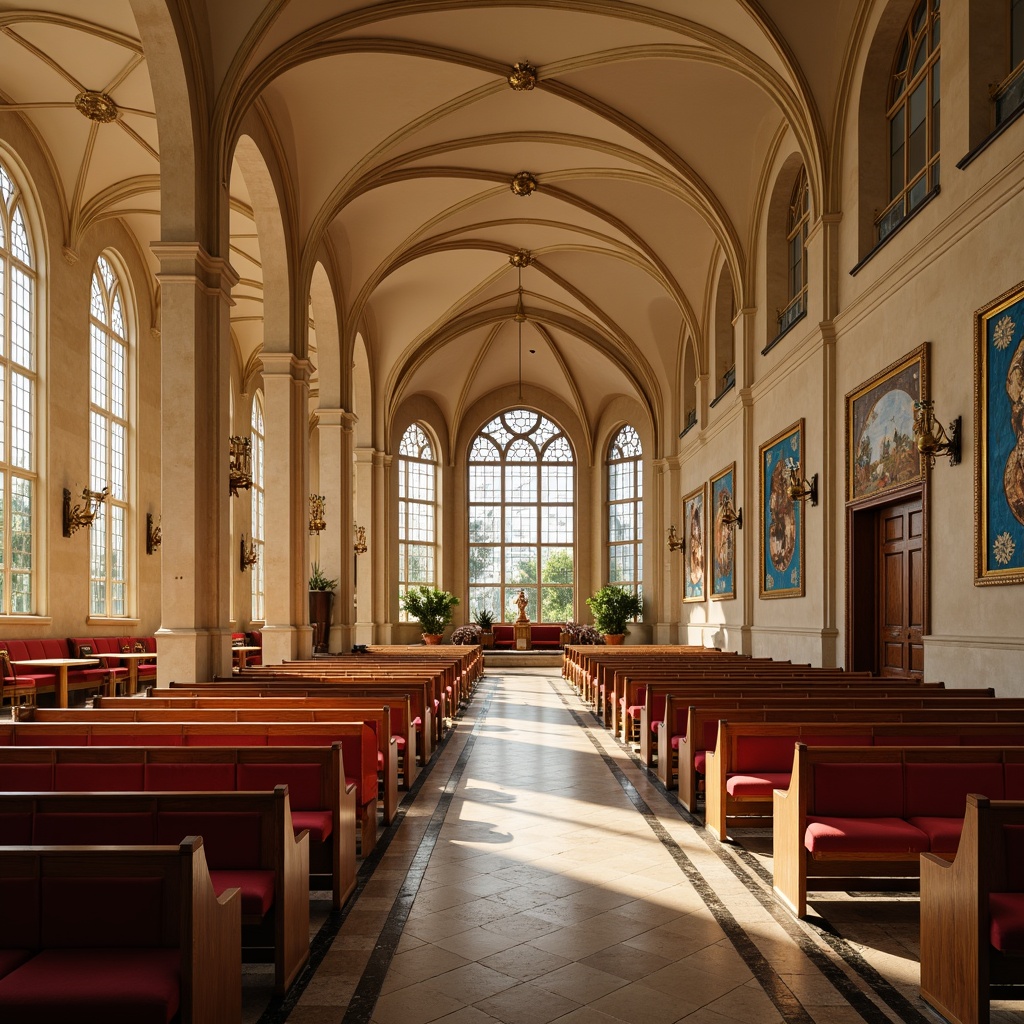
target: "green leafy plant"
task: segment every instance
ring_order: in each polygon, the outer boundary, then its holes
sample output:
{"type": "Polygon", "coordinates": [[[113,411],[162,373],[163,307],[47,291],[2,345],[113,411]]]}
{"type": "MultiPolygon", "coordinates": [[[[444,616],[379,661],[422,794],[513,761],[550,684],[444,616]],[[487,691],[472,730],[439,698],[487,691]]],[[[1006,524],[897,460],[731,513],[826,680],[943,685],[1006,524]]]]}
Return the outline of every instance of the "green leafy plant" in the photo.
{"type": "Polygon", "coordinates": [[[401,608],[419,621],[423,634],[441,635],[452,620],[454,607],[459,604],[459,598],[448,592],[421,585],[410,589],[400,600],[401,608]]]}
{"type": "Polygon", "coordinates": [[[482,609],[477,611],[474,622],[479,626],[482,631],[487,632],[492,631],[494,620],[493,614],[488,609],[482,609]]]}
{"type": "Polygon", "coordinates": [[[618,586],[606,585],[585,601],[594,615],[596,628],[601,633],[607,635],[627,634],[626,620],[636,619],[643,614],[643,601],[639,596],[618,586]]]}
{"type": "Polygon", "coordinates": [[[311,563],[311,574],[309,580],[308,589],[311,591],[334,591],[338,583],[338,579],[330,579],[322,571],[318,562],[311,563]]]}

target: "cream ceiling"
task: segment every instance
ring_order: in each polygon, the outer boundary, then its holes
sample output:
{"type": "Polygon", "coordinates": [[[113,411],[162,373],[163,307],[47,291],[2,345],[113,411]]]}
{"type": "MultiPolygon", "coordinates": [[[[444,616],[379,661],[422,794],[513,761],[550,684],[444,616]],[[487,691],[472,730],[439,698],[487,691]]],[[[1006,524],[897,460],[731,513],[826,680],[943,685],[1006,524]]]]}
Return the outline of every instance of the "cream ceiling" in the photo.
{"type": "MultiPolygon", "coordinates": [[[[209,56],[211,101],[232,127],[255,115],[272,141],[285,183],[283,210],[307,273],[315,252],[331,251],[340,282],[342,332],[367,340],[381,423],[410,395],[429,395],[453,425],[476,400],[518,377],[517,273],[508,256],[527,248],[535,261],[523,271],[523,379],[560,397],[592,428],[611,396],[626,395],[644,407],[666,435],[679,425],[683,346],[689,336],[704,353],[713,276],[724,257],[736,277],[739,297],[751,286],[766,170],[783,140],[801,150],[808,166],[815,214],[823,208],[837,97],[850,45],[869,0],[648,0],[636,4],[611,0],[393,0],[379,4],[328,0],[195,0],[197,37],[209,56]],[[514,92],[506,79],[512,64],[525,59],[539,70],[536,89],[514,92]],[[538,189],[526,198],[512,194],[509,181],[521,170],[535,175],[538,189]]],[[[65,209],[64,245],[72,259],[84,231],[101,218],[121,217],[155,270],[148,244],[159,237],[159,141],[150,70],[135,19],[153,0],[42,0],[17,6],[0,1],[0,105],[21,112],[51,160],[65,209]],[[76,97],[88,90],[108,94],[118,111],[110,123],[91,122],[75,108],[76,97]]],[[[239,275],[231,321],[240,364],[252,367],[263,343],[263,261],[254,203],[266,201],[235,160],[231,174],[230,259],[239,275]]]]}

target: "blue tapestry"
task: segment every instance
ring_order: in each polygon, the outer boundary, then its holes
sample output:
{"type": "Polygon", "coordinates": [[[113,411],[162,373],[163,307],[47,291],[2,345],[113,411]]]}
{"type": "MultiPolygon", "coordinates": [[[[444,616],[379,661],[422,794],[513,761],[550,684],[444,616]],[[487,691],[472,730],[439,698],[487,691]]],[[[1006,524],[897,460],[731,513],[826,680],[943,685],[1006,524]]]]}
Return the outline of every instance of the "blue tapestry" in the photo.
{"type": "Polygon", "coordinates": [[[734,491],[734,473],[731,468],[711,482],[712,552],[713,587],[712,598],[735,597],[735,527],[725,522],[723,517],[726,510],[735,508],[734,491]]]}
{"type": "Polygon", "coordinates": [[[984,332],[985,464],[982,468],[985,479],[985,520],[982,538],[984,546],[982,561],[985,575],[1018,572],[1024,567],[1024,297],[986,318],[984,332]]]}
{"type": "Polygon", "coordinates": [[[803,594],[802,563],[802,503],[793,501],[788,492],[789,476],[787,462],[791,459],[802,466],[801,430],[797,427],[762,450],[761,480],[762,492],[762,542],[761,560],[762,570],[761,597],[780,597],[797,596],[803,594]]]}

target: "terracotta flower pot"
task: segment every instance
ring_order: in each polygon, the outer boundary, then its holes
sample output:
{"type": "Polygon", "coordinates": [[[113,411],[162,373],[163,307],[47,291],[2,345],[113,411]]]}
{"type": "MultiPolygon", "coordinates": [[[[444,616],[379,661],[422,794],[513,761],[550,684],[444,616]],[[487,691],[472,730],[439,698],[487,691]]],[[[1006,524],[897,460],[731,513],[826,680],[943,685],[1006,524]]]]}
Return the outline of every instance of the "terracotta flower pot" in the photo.
{"type": "Polygon", "coordinates": [[[603,634],[606,645],[622,645],[626,634],[603,634]]]}
{"type": "Polygon", "coordinates": [[[430,645],[440,645],[444,634],[433,634],[423,633],[421,635],[425,644],[430,645]]]}

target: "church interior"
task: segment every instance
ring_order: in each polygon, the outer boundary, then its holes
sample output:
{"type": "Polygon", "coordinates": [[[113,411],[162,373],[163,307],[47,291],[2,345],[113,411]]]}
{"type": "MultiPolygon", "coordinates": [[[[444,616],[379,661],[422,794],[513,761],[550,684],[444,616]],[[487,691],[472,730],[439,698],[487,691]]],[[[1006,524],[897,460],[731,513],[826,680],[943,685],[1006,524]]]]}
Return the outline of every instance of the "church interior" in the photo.
{"type": "MultiPolygon", "coordinates": [[[[827,1021],[934,1019],[917,997],[917,898],[836,903],[812,922],[771,910],[770,848],[706,840],[631,744],[607,732],[554,666],[567,638],[595,622],[596,598],[608,584],[639,600],[623,646],[716,650],[804,667],[1024,699],[1024,0],[0,0],[0,672],[44,641],[152,639],[123,672],[162,688],[359,648],[422,649],[431,631],[406,605],[420,587],[457,599],[443,636],[486,613],[516,646],[517,615],[556,656],[488,669],[372,856],[343,920],[328,900],[311,903],[311,947],[320,966],[290,997],[243,988],[243,1018],[261,1022],[827,1021]],[[507,901],[477,878],[475,912],[530,916],[538,890],[567,907],[578,890],[536,888],[514,865],[518,829],[606,815],[622,911],[607,933],[636,952],[662,956],[656,970],[609,971],[576,900],[572,934],[476,954],[391,912],[419,857],[446,846],[509,843],[507,901]],[[719,1006],[686,1002],[700,976],[740,979],[719,1006]],[[540,793],[528,824],[517,817],[530,790],[568,772],[581,781],[540,793]],[[661,915],[647,946],[622,923],[643,910],[661,915]],[[638,810],[657,850],[627,848],[628,821],[638,810]],[[586,736],[563,765],[544,729],[586,736]],[[374,979],[374,927],[400,935],[374,979]],[[680,917],[693,946],[671,961],[664,949],[680,917]],[[479,999],[458,1000],[449,985],[481,986],[479,999]],[[485,823],[459,832],[461,810],[485,823]]],[[[451,852],[419,876],[412,916],[451,912],[453,879],[472,857],[451,852]]],[[[598,889],[596,870],[566,871],[581,849],[563,828],[521,853],[598,889]]],[[[992,1021],[1024,1018],[993,1002],[992,1021]]]]}

